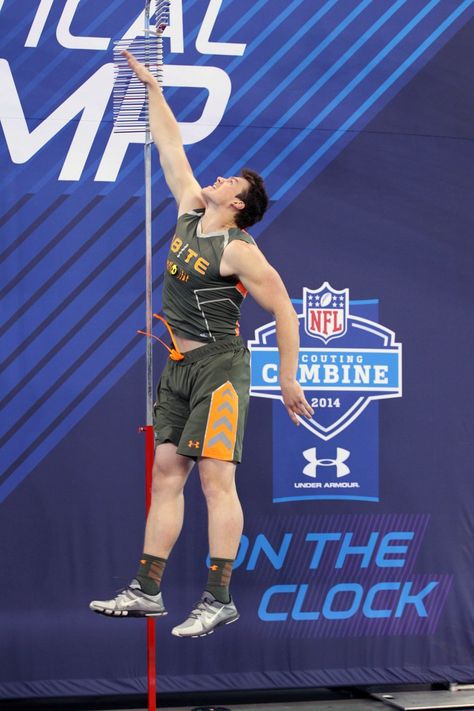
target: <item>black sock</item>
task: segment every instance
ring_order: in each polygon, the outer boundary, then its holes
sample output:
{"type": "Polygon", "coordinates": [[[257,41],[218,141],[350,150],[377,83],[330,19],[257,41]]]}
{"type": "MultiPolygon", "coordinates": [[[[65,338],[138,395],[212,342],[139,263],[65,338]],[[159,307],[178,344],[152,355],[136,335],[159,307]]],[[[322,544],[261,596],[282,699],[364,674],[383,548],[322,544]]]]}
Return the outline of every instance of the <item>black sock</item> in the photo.
{"type": "Polygon", "coordinates": [[[167,561],[166,559],[144,553],[140,561],[139,569],[136,578],[140,584],[141,590],[145,593],[151,595],[157,595],[160,591],[161,580],[167,561]]]}
{"type": "Polygon", "coordinates": [[[230,600],[229,585],[234,561],[233,559],[211,558],[206,589],[208,591],[220,602],[225,604],[231,601],[230,600]]]}

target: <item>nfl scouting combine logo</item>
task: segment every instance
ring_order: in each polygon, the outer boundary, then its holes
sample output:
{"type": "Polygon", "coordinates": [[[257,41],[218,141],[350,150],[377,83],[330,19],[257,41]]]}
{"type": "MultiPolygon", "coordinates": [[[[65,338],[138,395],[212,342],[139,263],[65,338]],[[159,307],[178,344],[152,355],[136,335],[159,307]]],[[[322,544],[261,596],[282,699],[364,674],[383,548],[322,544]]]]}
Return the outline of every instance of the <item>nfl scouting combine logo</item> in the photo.
{"type": "MultiPolygon", "coordinates": [[[[299,418],[303,427],[295,429],[281,405],[275,404],[273,408],[273,450],[274,502],[298,499],[350,499],[378,501],[378,400],[402,396],[401,368],[401,345],[396,342],[394,332],[378,323],[378,300],[349,301],[349,289],[336,290],[326,281],[319,289],[303,288],[303,298],[294,300],[300,324],[300,347],[297,378],[315,412],[311,419],[299,418]]],[[[251,395],[281,400],[278,376],[279,362],[274,321],[257,329],[253,340],[248,343],[252,358],[251,395]]]]}

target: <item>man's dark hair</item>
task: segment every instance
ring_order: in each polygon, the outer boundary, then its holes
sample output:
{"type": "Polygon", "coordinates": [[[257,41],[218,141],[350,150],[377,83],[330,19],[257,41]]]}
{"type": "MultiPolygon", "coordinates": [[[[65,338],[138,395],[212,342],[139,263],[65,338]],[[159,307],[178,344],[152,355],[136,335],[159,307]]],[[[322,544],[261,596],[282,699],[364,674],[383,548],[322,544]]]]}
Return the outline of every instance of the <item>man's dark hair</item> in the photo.
{"type": "Polygon", "coordinates": [[[247,191],[241,193],[237,196],[245,202],[245,206],[242,210],[238,210],[235,216],[235,223],[239,229],[244,229],[252,225],[261,220],[268,206],[268,196],[266,192],[263,179],[259,174],[252,170],[245,168],[240,173],[240,177],[244,178],[250,185],[247,191]]]}

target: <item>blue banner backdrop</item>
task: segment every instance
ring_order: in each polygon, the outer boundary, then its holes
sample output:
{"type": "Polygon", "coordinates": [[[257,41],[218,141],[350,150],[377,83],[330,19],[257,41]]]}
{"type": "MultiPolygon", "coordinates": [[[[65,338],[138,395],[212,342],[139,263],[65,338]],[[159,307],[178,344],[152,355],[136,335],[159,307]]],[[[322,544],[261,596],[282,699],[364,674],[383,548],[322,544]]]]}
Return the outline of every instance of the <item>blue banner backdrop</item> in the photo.
{"type": "MultiPolygon", "coordinates": [[[[249,164],[265,176],[272,202],[267,218],[252,231],[266,255],[282,274],[300,318],[302,343],[298,376],[315,408],[314,420],[296,430],[279,401],[271,317],[248,300],[241,324],[253,357],[252,399],[244,457],[237,476],[247,518],[232,589],[242,616],[239,623],[204,640],[178,640],[169,635],[202,591],[207,553],[205,511],[196,476],[188,484],[186,525],[168,566],[163,588],[169,616],[158,623],[158,690],[168,691],[470,680],[474,677],[473,630],[472,377],[473,334],[470,327],[473,295],[472,198],[474,154],[470,60],[474,41],[473,0],[174,0],[166,38],[166,94],[181,124],[190,160],[203,185],[249,164]]],[[[145,625],[141,621],[105,619],[88,612],[89,599],[109,596],[133,576],[141,550],[144,515],[144,444],[136,429],[144,422],[144,344],[135,330],[144,326],[144,221],[142,148],[137,137],[111,134],[112,40],[136,35],[143,23],[141,2],[76,0],[23,3],[0,1],[2,52],[0,60],[1,272],[1,446],[0,509],[1,588],[0,697],[144,692],[146,685],[145,625]]],[[[161,277],[176,210],[154,158],[154,308],[159,309],[161,277]]],[[[164,364],[165,352],[155,351],[156,374],[164,364]]]]}

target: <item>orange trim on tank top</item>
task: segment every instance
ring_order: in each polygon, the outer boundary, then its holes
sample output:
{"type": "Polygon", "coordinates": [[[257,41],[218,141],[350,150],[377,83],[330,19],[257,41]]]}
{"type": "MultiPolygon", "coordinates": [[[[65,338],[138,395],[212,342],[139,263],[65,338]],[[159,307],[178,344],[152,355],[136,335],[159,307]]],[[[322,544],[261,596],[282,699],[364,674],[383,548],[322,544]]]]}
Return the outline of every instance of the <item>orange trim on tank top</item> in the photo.
{"type": "Polygon", "coordinates": [[[147,331],[138,330],[137,333],[148,336],[156,340],[162,344],[169,352],[169,358],[175,361],[180,361],[184,359],[184,355],[180,351],[175,339],[173,332],[170,326],[164,317],[154,313],[152,317],[156,318],[164,323],[170,335],[173,346],[171,349],[163,340],[151,333],[145,332],[147,331]]]}
{"type": "Polygon", "coordinates": [[[238,281],[235,285],[235,287],[244,298],[247,296],[248,292],[246,288],[244,286],[241,281],[238,281]]]}

